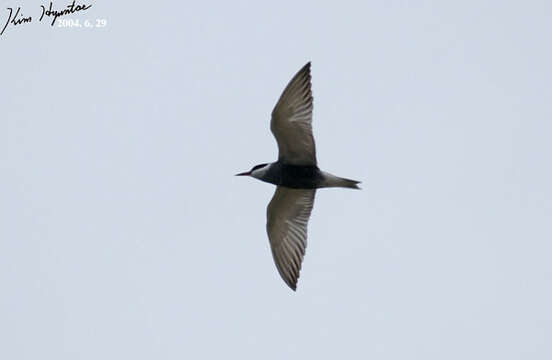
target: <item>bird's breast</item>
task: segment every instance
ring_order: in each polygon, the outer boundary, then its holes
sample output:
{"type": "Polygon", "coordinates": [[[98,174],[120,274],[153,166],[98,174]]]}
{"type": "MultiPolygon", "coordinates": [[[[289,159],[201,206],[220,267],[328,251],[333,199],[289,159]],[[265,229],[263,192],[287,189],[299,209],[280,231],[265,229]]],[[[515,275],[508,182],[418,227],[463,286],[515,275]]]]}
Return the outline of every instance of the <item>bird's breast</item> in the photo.
{"type": "Polygon", "coordinates": [[[319,187],[322,180],[322,175],[317,166],[292,165],[280,163],[274,163],[270,168],[266,175],[264,180],[273,184],[290,188],[305,189],[311,189],[319,187]]]}

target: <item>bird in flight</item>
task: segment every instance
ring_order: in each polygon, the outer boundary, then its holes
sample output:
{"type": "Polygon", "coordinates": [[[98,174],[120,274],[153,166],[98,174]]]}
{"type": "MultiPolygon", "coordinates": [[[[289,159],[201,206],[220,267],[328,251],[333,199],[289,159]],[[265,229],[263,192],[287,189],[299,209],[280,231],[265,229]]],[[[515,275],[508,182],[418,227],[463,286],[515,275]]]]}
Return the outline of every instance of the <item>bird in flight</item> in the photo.
{"type": "Polygon", "coordinates": [[[237,174],[236,176],[249,176],[276,185],[276,190],[267,208],[267,222],[266,227],[274,261],[280,275],[286,284],[295,291],[307,243],[307,227],[314,201],[316,189],[328,187],[340,187],[358,189],[358,181],[342,178],[320,170],[317,165],[314,137],[312,131],[312,122],[313,100],[311,86],[310,61],[298,71],[287,85],[272,112],[270,128],[276,139],[280,151],[277,162],[256,165],[249,171],[237,174]]]}

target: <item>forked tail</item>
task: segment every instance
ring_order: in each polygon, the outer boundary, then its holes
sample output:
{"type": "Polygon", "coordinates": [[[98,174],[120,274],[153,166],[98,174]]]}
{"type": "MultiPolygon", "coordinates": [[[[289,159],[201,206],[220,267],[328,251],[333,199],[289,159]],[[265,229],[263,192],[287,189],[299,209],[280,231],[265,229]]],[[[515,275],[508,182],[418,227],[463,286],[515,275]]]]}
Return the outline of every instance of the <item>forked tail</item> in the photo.
{"type": "Polygon", "coordinates": [[[362,182],[359,181],[343,178],[324,172],[323,171],[324,179],[322,182],[320,187],[337,187],[357,189],[362,189],[357,185],[362,182]]]}

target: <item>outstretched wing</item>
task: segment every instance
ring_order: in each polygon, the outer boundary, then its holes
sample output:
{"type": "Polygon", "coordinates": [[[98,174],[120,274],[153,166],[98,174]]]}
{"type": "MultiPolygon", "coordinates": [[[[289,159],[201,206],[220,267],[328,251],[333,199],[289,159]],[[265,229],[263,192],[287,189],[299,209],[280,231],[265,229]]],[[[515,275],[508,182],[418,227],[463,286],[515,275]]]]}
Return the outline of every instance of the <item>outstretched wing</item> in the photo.
{"type": "Polygon", "coordinates": [[[278,186],[267,208],[267,231],[275,264],[282,278],[291,289],[295,290],[307,244],[307,226],[313,206],[316,189],[294,189],[278,186]]]}
{"type": "Polygon", "coordinates": [[[311,87],[310,61],[294,76],[285,89],[272,112],[271,125],[271,130],[275,137],[279,148],[279,161],[289,164],[298,165],[317,165],[315,146],[312,130],[312,119],[313,101],[311,87]]]}

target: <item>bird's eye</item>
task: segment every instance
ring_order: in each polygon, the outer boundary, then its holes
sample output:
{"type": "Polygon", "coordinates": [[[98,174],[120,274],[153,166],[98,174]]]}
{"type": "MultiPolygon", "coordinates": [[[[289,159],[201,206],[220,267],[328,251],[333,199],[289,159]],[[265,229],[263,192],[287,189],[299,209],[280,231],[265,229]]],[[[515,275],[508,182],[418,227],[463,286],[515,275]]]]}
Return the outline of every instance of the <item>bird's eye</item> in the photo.
{"type": "Polygon", "coordinates": [[[253,167],[251,171],[253,171],[263,167],[267,165],[265,164],[259,164],[261,165],[257,165],[253,167]]]}

